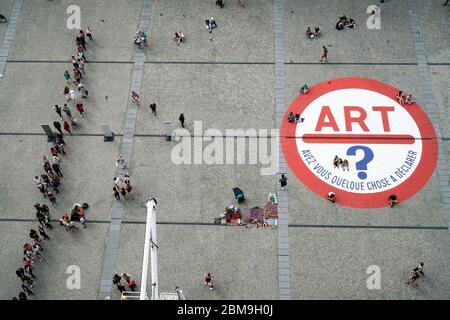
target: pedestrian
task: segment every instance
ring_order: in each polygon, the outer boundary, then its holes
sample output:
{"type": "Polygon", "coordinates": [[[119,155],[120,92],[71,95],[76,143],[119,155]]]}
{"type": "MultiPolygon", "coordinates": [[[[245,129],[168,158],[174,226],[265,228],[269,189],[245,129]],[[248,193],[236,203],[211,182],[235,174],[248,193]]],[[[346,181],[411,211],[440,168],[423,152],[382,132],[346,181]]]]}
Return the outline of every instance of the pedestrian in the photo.
{"type": "Polygon", "coordinates": [[[126,273],[122,273],[121,275],[123,279],[127,282],[129,288],[133,291],[135,291],[136,287],[136,280],[132,278],[131,279],[131,275],[126,273]]]}
{"type": "Polygon", "coordinates": [[[209,33],[212,33],[212,30],[217,27],[217,23],[215,22],[214,17],[211,17],[205,21],[206,27],[208,30],[209,28],[209,33]]]}
{"type": "Polygon", "coordinates": [[[156,103],[151,103],[149,106],[152,112],[155,116],[157,115],[156,108],[156,103]]]}
{"type": "Polygon", "coordinates": [[[284,174],[282,174],[280,179],[279,180],[280,185],[282,190],[286,190],[285,189],[287,185],[287,179],[284,174]]]}
{"type": "Polygon", "coordinates": [[[53,147],[50,148],[50,154],[51,152],[52,156],[57,156],[58,153],[57,150],[53,147]]]}
{"type": "Polygon", "coordinates": [[[41,262],[43,259],[43,258],[41,254],[41,253],[43,250],[43,248],[37,243],[36,242],[33,246],[33,253],[41,262]]]}
{"type": "Polygon", "coordinates": [[[43,227],[42,226],[41,224],[38,228],[40,235],[46,240],[50,240],[50,238],[46,233],[43,227]]]}
{"type": "Polygon", "coordinates": [[[92,34],[92,30],[88,25],[86,28],[85,35],[92,41],[93,39],[92,34]]]}
{"type": "Polygon", "coordinates": [[[66,105],[68,104],[64,104],[63,108],[62,109],[70,119],[71,115],[72,116],[70,108],[66,105]]]}
{"type": "Polygon", "coordinates": [[[28,300],[26,294],[24,292],[20,292],[19,295],[19,300],[28,300]]]}
{"type": "Polygon", "coordinates": [[[54,155],[53,158],[54,163],[58,164],[58,166],[61,162],[61,159],[56,155],[54,155]]]}
{"type": "Polygon", "coordinates": [[[336,197],[335,193],[330,191],[327,196],[327,198],[330,202],[335,203],[336,199],[336,197]]]}
{"type": "Polygon", "coordinates": [[[54,122],[53,124],[56,129],[62,134],[61,125],[58,121],[54,121],[54,122]]]}
{"type": "Polygon", "coordinates": [[[180,113],[179,120],[180,122],[183,128],[184,128],[184,126],[185,118],[183,112],[181,115],[180,113]]]}
{"type": "Polygon", "coordinates": [[[53,176],[51,179],[50,184],[53,190],[54,191],[59,194],[60,193],[58,189],[58,188],[60,184],[58,176],[53,176]]]}
{"type": "Polygon", "coordinates": [[[76,58],[74,58],[76,57],[72,55],[71,58],[72,63],[74,68],[78,68],[79,66],[79,65],[76,58]]]}
{"type": "Polygon", "coordinates": [[[85,74],[85,64],[81,59],[77,59],[77,61],[79,65],[78,69],[79,69],[81,75],[81,72],[84,76],[85,74]]]}
{"type": "Polygon", "coordinates": [[[23,260],[23,268],[27,274],[28,274],[34,279],[36,278],[33,272],[33,262],[32,260],[27,258],[28,257],[24,257],[23,260]]]}
{"type": "Polygon", "coordinates": [[[212,289],[213,291],[214,286],[213,282],[213,278],[210,272],[209,272],[205,274],[204,277],[205,286],[209,286],[211,291],[212,289]]]}
{"type": "Polygon", "coordinates": [[[114,197],[118,200],[120,200],[120,194],[116,187],[113,187],[113,193],[114,197]]]}
{"type": "Polygon", "coordinates": [[[76,232],[74,231],[78,230],[78,228],[75,223],[74,221],[69,221],[65,226],[66,230],[69,231],[76,232]]]}
{"type": "Polygon", "coordinates": [[[126,185],[130,185],[131,181],[130,183],[130,178],[127,172],[125,175],[124,173],[123,181],[126,185]]]}
{"type": "Polygon", "coordinates": [[[72,101],[75,105],[76,99],[77,101],[77,96],[74,90],[70,90],[69,93],[69,97],[68,101],[72,101]]]}
{"type": "MultiPolygon", "coordinates": [[[[412,271],[408,280],[406,283],[408,285],[415,283],[416,280],[419,279],[420,276],[418,272],[412,271]]],[[[414,285],[417,286],[417,284],[414,285]]]]}
{"type": "Polygon", "coordinates": [[[42,194],[43,194],[44,198],[46,197],[46,187],[44,183],[39,183],[37,186],[37,187],[42,194]]]}
{"type": "Polygon", "coordinates": [[[123,187],[122,187],[120,192],[122,196],[123,196],[125,200],[128,200],[127,195],[126,189],[123,187]]]}
{"type": "Polygon", "coordinates": [[[69,123],[66,121],[64,121],[63,126],[64,130],[68,132],[71,136],[72,133],[71,132],[69,123]]]}
{"type": "Polygon", "coordinates": [[[52,168],[59,177],[63,177],[63,175],[60,167],[57,163],[53,163],[55,164],[52,164],[52,168]]]}
{"type": "Polygon", "coordinates": [[[328,52],[328,50],[324,45],[323,48],[323,52],[320,60],[318,61],[321,62],[325,59],[325,62],[328,62],[327,56],[328,52]]]}
{"type": "Polygon", "coordinates": [[[29,286],[24,283],[22,283],[21,287],[24,293],[26,293],[28,296],[33,295],[34,297],[34,293],[31,290],[29,286]]]}
{"type": "Polygon", "coordinates": [[[82,95],[82,98],[87,98],[88,96],[88,91],[86,87],[83,83],[80,83],[78,86],[78,91],[80,91],[82,95]]]}
{"type": "Polygon", "coordinates": [[[391,208],[398,203],[398,200],[397,195],[393,194],[391,194],[388,198],[388,204],[389,204],[391,208]]]}
{"type": "Polygon", "coordinates": [[[22,281],[23,282],[31,280],[30,278],[25,275],[25,272],[23,268],[19,268],[16,270],[16,274],[22,281]]]}
{"type": "Polygon", "coordinates": [[[80,222],[83,226],[85,228],[87,227],[86,222],[86,221],[84,213],[80,213],[80,218],[79,220],[80,222]]]}
{"type": "Polygon", "coordinates": [[[43,168],[45,172],[51,171],[51,167],[49,163],[47,161],[45,164],[44,162],[43,168]]]}
{"type": "Polygon", "coordinates": [[[29,234],[30,238],[34,239],[32,240],[40,241],[39,235],[38,234],[36,230],[32,229],[31,229],[29,234]]]}
{"type": "Polygon", "coordinates": [[[126,167],[126,162],[123,156],[123,155],[120,154],[117,159],[115,164],[117,168],[125,169],[126,167]]]}
{"type": "Polygon", "coordinates": [[[80,60],[84,61],[82,62],[87,62],[87,60],[84,52],[82,47],[80,45],[77,50],[78,50],[78,53],[77,53],[80,60]]]}
{"type": "Polygon", "coordinates": [[[413,272],[417,272],[420,275],[424,276],[424,263],[422,262],[421,261],[417,267],[413,269],[413,272]]]}
{"type": "Polygon", "coordinates": [[[81,80],[81,78],[79,74],[80,73],[74,73],[74,79],[77,84],[80,84],[81,80]]]}
{"type": "Polygon", "coordinates": [[[396,95],[398,101],[401,106],[403,106],[405,101],[405,93],[404,95],[403,91],[400,90],[397,95],[397,97],[396,95]]]}
{"type": "Polygon", "coordinates": [[[80,31],[80,36],[76,37],[76,39],[77,45],[81,45],[84,50],[86,50],[86,44],[85,40],[84,33],[81,29],[80,31]]]}
{"type": "Polygon", "coordinates": [[[68,71],[69,70],[65,70],[64,75],[64,77],[66,81],[66,83],[70,83],[68,82],[71,81],[71,77],[68,71]]]}
{"type": "Polygon", "coordinates": [[[223,0],[216,0],[216,5],[220,7],[221,9],[225,7],[224,6],[223,0]]]}
{"type": "Polygon", "coordinates": [[[80,114],[81,118],[83,118],[84,109],[83,107],[83,103],[79,102],[77,104],[76,102],[76,107],[78,111],[80,114]]]}
{"type": "Polygon", "coordinates": [[[56,199],[52,192],[48,191],[47,194],[48,199],[49,199],[53,206],[54,205],[56,204],[56,199]]]}
{"type": "Polygon", "coordinates": [[[125,187],[127,194],[130,194],[132,190],[132,188],[131,184],[126,184],[126,187],[125,187]]]}
{"type": "Polygon", "coordinates": [[[238,0],[242,8],[243,6],[244,8],[244,0],[238,0]]]}
{"type": "Polygon", "coordinates": [[[132,100],[132,102],[138,105],[139,105],[139,101],[140,97],[138,93],[134,91],[133,90],[131,94],[132,100]]]}
{"type": "Polygon", "coordinates": [[[61,111],[61,107],[60,107],[57,105],[56,105],[53,107],[55,111],[59,116],[62,121],[63,119],[61,111]]]}

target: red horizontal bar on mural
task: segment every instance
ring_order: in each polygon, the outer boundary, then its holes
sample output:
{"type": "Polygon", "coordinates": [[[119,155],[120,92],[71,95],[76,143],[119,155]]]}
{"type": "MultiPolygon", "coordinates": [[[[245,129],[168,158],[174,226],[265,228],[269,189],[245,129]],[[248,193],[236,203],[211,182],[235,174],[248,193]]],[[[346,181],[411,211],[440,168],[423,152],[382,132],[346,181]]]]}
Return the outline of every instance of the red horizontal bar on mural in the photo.
{"type": "Polygon", "coordinates": [[[412,144],[415,142],[415,138],[410,135],[398,135],[394,134],[390,135],[386,134],[304,134],[302,140],[306,143],[328,143],[347,144],[362,143],[369,144],[412,144]]]}

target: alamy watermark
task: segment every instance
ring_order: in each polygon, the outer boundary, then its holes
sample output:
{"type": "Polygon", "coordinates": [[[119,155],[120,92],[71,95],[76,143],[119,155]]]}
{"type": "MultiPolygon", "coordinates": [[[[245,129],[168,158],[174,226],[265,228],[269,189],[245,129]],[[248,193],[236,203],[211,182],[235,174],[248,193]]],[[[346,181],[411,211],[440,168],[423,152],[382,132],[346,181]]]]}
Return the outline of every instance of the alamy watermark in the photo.
{"type": "Polygon", "coordinates": [[[171,152],[171,159],[174,164],[178,165],[185,164],[189,165],[196,164],[218,165],[229,164],[233,165],[238,164],[249,164],[254,165],[258,164],[263,166],[260,170],[260,175],[273,175],[277,173],[278,165],[278,153],[279,133],[278,129],[258,129],[226,129],[225,133],[218,129],[208,129],[203,132],[201,121],[194,121],[194,127],[193,136],[187,129],[176,129],[174,132],[174,139],[178,142],[173,148],[171,152]]]}
{"type": "Polygon", "coordinates": [[[71,5],[67,7],[66,12],[69,16],[66,21],[66,25],[69,30],[77,30],[81,29],[81,10],[79,6],[75,5],[71,5]]]}
{"type": "Polygon", "coordinates": [[[366,281],[366,285],[369,290],[380,289],[381,289],[381,270],[379,266],[375,265],[371,265],[366,269],[366,273],[370,275],[367,279],[366,281]]]}
{"type": "Polygon", "coordinates": [[[381,29],[381,10],[379,6],[377,5],[369,5],[366,12],[371,15],[367,18],[366,25],[368,29],[372,30],[377,29],[377,30],[381,29]]]}
{"type": "Polygon", "coordinates": [[[66,274],[67,274],[71,275],[67,278],[66,282],[66,286],[68,290],[81,289],[81,270],[79,266],[75,265],[69,265],[66,270],[66,274]]]}

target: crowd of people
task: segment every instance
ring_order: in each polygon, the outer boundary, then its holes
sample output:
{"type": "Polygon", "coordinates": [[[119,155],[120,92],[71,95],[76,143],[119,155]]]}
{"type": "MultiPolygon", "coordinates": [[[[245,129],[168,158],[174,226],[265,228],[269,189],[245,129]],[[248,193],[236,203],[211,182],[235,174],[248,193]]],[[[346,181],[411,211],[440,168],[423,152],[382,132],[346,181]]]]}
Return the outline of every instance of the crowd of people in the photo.
{"type": "MultiPolygon", "coordinates": [[[[77,128],[77,121],[72,114],[70,107],[65,102],[62,108],[57,104],[53,108],[63,125],[58,121],[54,121],[53,125],[56,130],[50,149],[50,160],[48,155],[43,155],[41,161],[45,173],[34,176],[34,183],[44,199],[48,199],[52,205],[56,205],[56,194],[60,193],[61,178],[64,177],[61,167],[62,162],[61,158],[66,155],[65,147],[66,147],[63,130],[70,135],[72,134],[71,128],[77,128]]],[[[36,277],[33,271],[36,260],[43,261],[43,240],[51,240],[45,229],[52,229],[50,213],[50,208],[45,204],[36,203],[34,207],[36,211],[35,216],[39,223],[37,230],[31,229],[29,235],[32,240],[32,244],[28,242],[23,245],[23,251],[24,255],[21,267],[16,270],[16,274],[21,280],[21,291],[17,297],[13,297],[13,300],[27,300],[29,296],[33,296],[32,286],[36,277]]],[[[64,73],[64,78],[66,82],[64,92],[67,102],[71,102],[75,106],[82,117],[84,112],[82,99],[88,98],[88,91],[85,85],[81,81],[85,72],[84,64],[86,63],[86,39],[92,40],[92,31],[88,26],[85,33],[81,29],[76,39],[76,49],[78,58],[71,56],[71,60],[73,65],[73,81],[67,69],[64,73]],[[74,89],[68,88],[72,83],[81,94],[81,98],[78,97],[74,89]]],[[[75,203],[70,218],[66,211],[58,222],[68,230],[76,230],[75,220],[79,222],[86,228],[86,220],[84,211],[88,208],[88,203],[81,205],[75,203]]]]}

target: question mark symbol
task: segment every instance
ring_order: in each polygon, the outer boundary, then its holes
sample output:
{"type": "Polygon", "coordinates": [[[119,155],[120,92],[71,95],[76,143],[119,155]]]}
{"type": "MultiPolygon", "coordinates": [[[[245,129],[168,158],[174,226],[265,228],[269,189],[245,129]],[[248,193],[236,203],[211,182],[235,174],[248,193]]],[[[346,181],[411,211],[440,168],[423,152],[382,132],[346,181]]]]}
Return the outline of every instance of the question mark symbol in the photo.
{"type": "MultiPolygon", "coordinates": [[[[357,145],[358,146],[353,146],[348,149],[347,151],[347,155],[355,156],[357,150],[363,150],[364,152],[364,157],[360,161],[356,162],[356,169],[359,170],[367,170],[367,164],[373,160],[374,156],[374,155],[373,151],[369,148],[365,146],[357,145]]],[[[359,171],[361,172],[358,172],[358,177],[362,180],[366,179],[367,177],[367,173],[363,171],[359,171]]]]}

